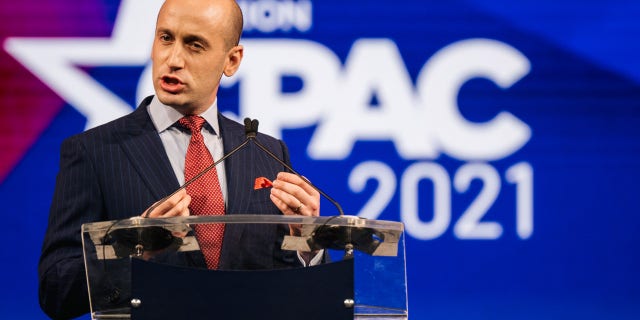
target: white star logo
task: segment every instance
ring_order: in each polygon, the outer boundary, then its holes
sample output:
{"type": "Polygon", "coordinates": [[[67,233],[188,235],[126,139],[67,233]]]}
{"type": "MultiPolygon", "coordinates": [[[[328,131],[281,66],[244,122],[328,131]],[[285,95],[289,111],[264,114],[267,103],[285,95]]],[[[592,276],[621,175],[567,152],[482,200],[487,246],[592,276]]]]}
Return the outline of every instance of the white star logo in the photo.
{"type": "MultiPolygon", "coordinates": [[[[141,66],[149,62],[156,17],[163,0],[122,0],[111,37],[107,39],[89,38],[10,38],[5,41],[4,48],[8,52],[48,86],[87,118],[86,129],[91,128],[129,113],[132,109],[127,103],[76,66],[141,66]]],[[[138,92],[146,90],[138,85],[138,92]]],[[[140,81],[141,85],[149,81],[140,81]]],[[[142,78],[148,75],[144,72],[142,78]]]]}

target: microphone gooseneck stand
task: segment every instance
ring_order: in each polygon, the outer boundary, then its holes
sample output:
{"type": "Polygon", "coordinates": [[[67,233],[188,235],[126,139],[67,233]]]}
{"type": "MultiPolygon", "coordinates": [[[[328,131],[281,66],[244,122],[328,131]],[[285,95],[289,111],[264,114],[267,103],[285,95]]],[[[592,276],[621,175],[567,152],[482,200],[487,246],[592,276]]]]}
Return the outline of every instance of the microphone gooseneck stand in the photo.
{"type": "MultiPolygon", "coordinates": [[[[169,195],[161,199],[147,209],[141,218],[148,218],[151,213],[171,197],[185,188],[211,170],[220,163],[245,147],[251,142],[260,149],[292,173],[299,177],[337,208],[339,215],[331,217],[321,226],[315,229],[308,241],[310,248],[315,250],[324,248],[344,250],[346,258],[352,258],[354,248],[365,248],[376,244],[372,237],[373,233],[369,230],[359,230],[360,228],[337,226],[327,226],[330,221],[344,217],[344,212],[340,204],[282,160],[257,140],[259,121],[255,119],[245,118],[244,123],[246,139],[228,153],[204,169],[169,195]]],[[[118,244],[122,255],[142,256],[145,251],[162,249],[172,246],[177,246],[181,245],[181,240],[172,235],[170,231],[160,227],[143,227],[111,232],[112,228],[125,219],[116,221],[107,229],[103,238],[103,244],[118,244]]]]}

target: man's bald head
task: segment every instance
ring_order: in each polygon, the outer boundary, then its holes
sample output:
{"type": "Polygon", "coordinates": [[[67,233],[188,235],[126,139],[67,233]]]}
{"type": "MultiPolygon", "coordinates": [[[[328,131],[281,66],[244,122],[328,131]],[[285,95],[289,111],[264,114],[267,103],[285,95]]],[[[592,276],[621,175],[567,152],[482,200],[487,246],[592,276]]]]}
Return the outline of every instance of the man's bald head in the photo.
{"type": "Polygon", "coordinates": [[[188,5],[192,7],[195,12],[203,12],[207,10],[218,10],[222,14],[221,18],[226,29],[224,33],[224,40],[228,50],[229,49],[239,44],[243,28],[243,14],[240,7],[235,0],[166,0],[160,9],[158,17],[162,14],[164,9],[168,6],[173,4],[183,6],[188,5]]]}
{"type": "Polygon", "coordinates": [[[231,19],[231,26],[232,28],[231,33],[232,37],[228,43],[231,47],[239,44],[239,40],[240,40],[243,28],[243,15],[241,9],[235,1],[230,1],[233,2],[232,8],[231,19]]]}

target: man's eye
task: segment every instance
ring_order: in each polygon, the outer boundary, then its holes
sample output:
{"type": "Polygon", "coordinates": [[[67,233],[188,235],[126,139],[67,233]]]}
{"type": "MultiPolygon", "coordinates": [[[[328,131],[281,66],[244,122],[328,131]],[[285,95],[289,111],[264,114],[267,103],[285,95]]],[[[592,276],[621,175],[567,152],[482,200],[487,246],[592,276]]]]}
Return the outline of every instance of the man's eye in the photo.
{"type": "Polygon", "coordinates": [[[196,50],[200,51],[198,50],[203,50],[204,48],[205,47],[201,45],[202,44],[195,42],[197,43],[191,43],[190,46],[192,49],[196,50]]]}
{"type": "Polygon", "coordinates": [[[172,38],[168,35],[164,34],[160,36],[160,40],[165,41],[170,41],[171,39],[172,38]]]}

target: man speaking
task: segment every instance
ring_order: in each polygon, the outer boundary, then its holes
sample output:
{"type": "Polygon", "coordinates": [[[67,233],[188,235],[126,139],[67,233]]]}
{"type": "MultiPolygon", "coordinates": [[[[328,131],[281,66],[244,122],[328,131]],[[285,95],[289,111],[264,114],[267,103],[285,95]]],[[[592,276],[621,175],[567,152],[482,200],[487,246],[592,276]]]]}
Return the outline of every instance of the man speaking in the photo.
{"type": "MultiPolygon", "coordinates": [[[[245,137],[244,127],[220,114],[217,107],[217,92],[222,75],[231,76],[238,70],[243,57],[243,48],[239,43],[243,22],[241,10],[233,0],[166,0],[158,14],[152,50],[154,96],[147,97],[131,114],[67,139],[61,145],[61,162],[39,266],[39,298],[42,309],[53,318],[72,318],[90,311],[82,252],[80,228],[83,223],[122,219],[140,215],[160,199],[164,198],[243,141],[245,137]]],[[[295,174],[285,173],[286,169],[250,143],[246,148],[221,163],[181,191],[162,202],[148,214],[151,218],[209,214],[296,214],[310,216],[319,216],[319,194],[295,174]],[[274,179],[272,188],[254,189],[255,179],[262,177],[274,179]]],[[[295,234],[299,232],[295,227],[258,227],[209,225],[197,227],[194,232],[202,250],[190,257],[190,265],[209,269],[269,269],[309,265],[319,258],[280,249],[280,245],[285,234],[295,234]]],[[[259,133],[256,139],[288,164],[289,158],[286,145],[281,141],[259,133]]]]}

